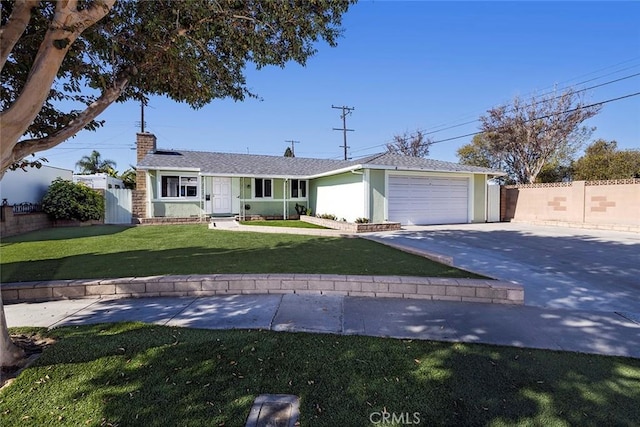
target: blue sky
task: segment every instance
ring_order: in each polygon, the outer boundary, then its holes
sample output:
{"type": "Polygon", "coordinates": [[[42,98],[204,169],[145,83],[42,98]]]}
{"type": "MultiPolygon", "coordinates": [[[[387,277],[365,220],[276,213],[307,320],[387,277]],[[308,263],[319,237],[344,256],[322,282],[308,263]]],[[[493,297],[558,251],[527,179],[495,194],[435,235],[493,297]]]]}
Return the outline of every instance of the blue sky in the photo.
{"type": "MultiPolygon", "coordinates": [[[[476,132],[479,124],[476,120],[491,107],[510,102],[514,96],[528,96],[570,86],[580,89],[605,84],[586,92],[587,101],[599,102],[640,92],[640,74],[640,56],[640,2],[444,2],[364,1],[353,6],[343,18],[344,35],[335,49],[320,43],[317,54],[303,67],[292,62],[283,69],[275,67],[247,71],[248,87],[262,98],[236,102],[220,99],[197,111],[161,97],[152,98],[145,112],[146,130],[156,134],[160,148],[282,155],[288,145],[287,140],[297,140],[296,157],[343,158],[343,133],[332,129],[342,127],[341,112],[331,105],[355,107],[347,119],[349,156],[355,158],[382,151],[395,135],[422,130],[438,141],[476,132]]],[[[53,166],[73,169],[76,161],[94,149],[117,163],[117,169],[122,172],[135,162],[134,142],[140,119],[140,106],[134,103],[114,104],[100,117],[108,123],[96,132],[84,131],[56,148],[40,153],[53,166]]],[[[600,114],[585,123],[598,128],[591,137],[618,141],[619,148],[640,148],[640,95],[605,104],[600,114]]],[[[471,136],[433,144],[429,158],[457,162],[456,149],[471,141],[471,136]]]]}

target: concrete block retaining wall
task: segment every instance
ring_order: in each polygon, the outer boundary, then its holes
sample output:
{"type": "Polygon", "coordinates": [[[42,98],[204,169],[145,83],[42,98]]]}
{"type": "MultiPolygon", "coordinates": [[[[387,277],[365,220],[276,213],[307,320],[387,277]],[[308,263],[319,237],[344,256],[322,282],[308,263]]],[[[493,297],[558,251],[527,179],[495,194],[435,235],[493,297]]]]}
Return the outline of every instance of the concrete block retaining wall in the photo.
{"type": "Polygon", "coordinates": [[[270,294],[287,293],[402,298],[508,304],[524,304],[524,291],[522,285],[492,280],[389,276],[362,276],[295,274],[215,274],[210,275],[133,277],[127,278],[84,280],[61,280],[2,284],[2,298],[5,303],[62,299],[93,298],[97,297],[126,298],[169,296],[205,296],[239,294],[270,294]]]}
{"type": "Polygon", "coordinates": [[[386,231],[401,230],[401,224],[396,222],[380,223],[352,223],[344,221],[339,221],[305,215],[301,215],[299,220],[306,222],[333,229],[355,233],[372,232],[386,231]]]}

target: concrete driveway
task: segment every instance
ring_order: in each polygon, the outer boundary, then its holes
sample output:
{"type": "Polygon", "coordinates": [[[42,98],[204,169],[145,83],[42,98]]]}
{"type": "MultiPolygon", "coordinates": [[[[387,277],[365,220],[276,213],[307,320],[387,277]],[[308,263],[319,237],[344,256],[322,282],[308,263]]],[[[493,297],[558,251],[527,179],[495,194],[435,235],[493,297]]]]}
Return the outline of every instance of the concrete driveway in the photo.
{"type": "Polygon", "coordinates": [[[594,311],[614,311],[633,316],[640,316],[640,234],[636,233],[540,226],[518,223],[491,223],[435,226],[407,226],[402,231],[368,234],[367,238],[385,243],[399,245],[451,257],[455,266],[499,279],[521,283],[525,288],[525,305],[564,309],[574,309],[594,311]]]}

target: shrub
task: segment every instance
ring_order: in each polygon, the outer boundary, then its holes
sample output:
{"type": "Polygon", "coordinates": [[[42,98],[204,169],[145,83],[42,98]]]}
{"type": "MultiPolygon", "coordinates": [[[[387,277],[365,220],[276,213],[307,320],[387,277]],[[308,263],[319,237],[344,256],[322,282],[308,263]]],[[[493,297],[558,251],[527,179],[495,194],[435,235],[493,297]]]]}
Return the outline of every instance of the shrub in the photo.
{"type": "Polygon", "coordinates": [[[42,200],[42,210],[54,219],[61,219],[85,221],[90,220],[98,220],[102,218],[104,211],[104,197],[98,192],[81,183],[75,183],[59,178],[53,181],[42,200]]]}
{"type": "Polygon", "coordinates": [[[335,215],[331,214],[319,214],[318,217],[324,219],[337,220],[337,217],[335,215]]]}
{"type": "Polygon", "coordinates": [[[368,218],[358,217],[360,218],[356,218],[355,223],[362,224],[370,223],[368,218]]]}

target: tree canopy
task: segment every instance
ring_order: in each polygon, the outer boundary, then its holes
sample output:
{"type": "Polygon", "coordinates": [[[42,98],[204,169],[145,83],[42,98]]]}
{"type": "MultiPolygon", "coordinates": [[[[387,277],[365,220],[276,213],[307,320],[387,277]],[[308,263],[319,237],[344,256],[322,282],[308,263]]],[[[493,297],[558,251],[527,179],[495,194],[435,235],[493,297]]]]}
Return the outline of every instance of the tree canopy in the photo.
{"type": "Polygon", "coordinates": [[[237,100],[257,96],[248,89],[244,74],[246,67],[283,66],[291,60],[304,65],[309,57],[316,53],[317,43],[322,40],[334,47],[341,32],[341,18],[353,1],[331,0],[280,2],[275,1],[191,0],[122,1],[110,0],[65,1],[3,0],[0,18],[0,124],[2,128],[1,172],[28,155],[53,147],[84,129],[97,129],[102,123],[97,120],[98,115],[114,102],[159,95],[200,108],[215,99],[228,97],[237,100]]]}
{"type": "Polygon", "coordinates": [[[413,157],[426,157],[429,153],[429,148],[433,142],[420,131],[416,131],[413,135],[406,132],[402,135],[395,135],[392,143],[386,144],[387,153],[400,154],[413,157]]]}
{"type": "Polygon", "coordinates": [[[75,165],[80,169],[80,174],[88,174],[105,173],[111,176],[117,176],[116,167],[116,162],[109,159],[103,159],[99,151],[93,150],[91,154],[83,156],[75,165]]]}
{"type": "Polygon", "coordinates": [[[617,179],[640,178],[640,150],[618,150],[616,141],[607,141],[599,138],[587,147],[584,155],[573,164],[573,178],[576,180],[608,180],[617,179]]]}

